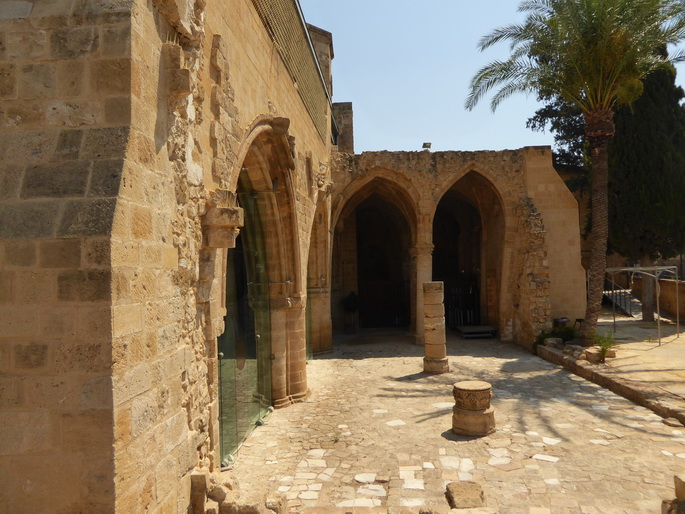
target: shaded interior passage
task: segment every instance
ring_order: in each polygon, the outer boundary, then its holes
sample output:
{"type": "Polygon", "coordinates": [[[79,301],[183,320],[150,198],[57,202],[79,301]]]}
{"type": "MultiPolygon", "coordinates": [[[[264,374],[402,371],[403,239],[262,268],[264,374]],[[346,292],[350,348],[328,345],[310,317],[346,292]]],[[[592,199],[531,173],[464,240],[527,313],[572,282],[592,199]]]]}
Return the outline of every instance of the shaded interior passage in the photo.
{"type": "Polygon", "coordinates": [[[433,223],[433,281],[444,281],[446,325],[452,328],[459,326],[480,325],[480,263],[481,225],[479,213],[473,206],[453,192],[449,192],[438,205],[433,223]]]}
{"type": "Polygon", "coordinates": [[[359,294],[359,323],[362,328],[389,327],[405,327],[409,325],[410,315],[409,289],[410,285],[408,251],[408,227],[401,213],[391,204],[376,196],[372,196],[359,205],[356,211],[358,279],[359,294]]]}

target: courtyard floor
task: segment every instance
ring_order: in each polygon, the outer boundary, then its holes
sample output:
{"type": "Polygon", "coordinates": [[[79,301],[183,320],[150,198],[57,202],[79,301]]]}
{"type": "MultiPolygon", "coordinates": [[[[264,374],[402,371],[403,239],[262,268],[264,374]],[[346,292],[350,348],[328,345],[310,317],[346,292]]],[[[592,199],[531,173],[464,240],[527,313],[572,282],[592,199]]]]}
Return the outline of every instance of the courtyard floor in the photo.
{"type": "MultiPolygon", "coordinates": [[[[469,512],[538,513],[659,513],[662,499],[674,498],[673,475],[685,471],[685,427],[668,426],[653,412],[542,359],[517,346],[492,340],[463,340],[448,334],[449,373],[442,375],[422,374],[423,347],[414,345],[407,334],[389,331],[369,331],[337,340],[333,352],[314,358],[307,367],[311,394],[306,401],[272,413],[264,425],[256,428],[239,450],[232,471],[245,501],[263,505],[265,498],[282,495],[287,500],[288,512],[448,512],[444,491],[448,481],[471,480],[483,486],[486,508],[469,512]],[[484,438],[459,437],[451,433],[452,384],[462,380],[484,380],[492,383],[497,432],[484,438]]],[[[664,343],[673,360],[657,365],[679,372],[683,369],[685,335],[675,343],[664,343]]]]}

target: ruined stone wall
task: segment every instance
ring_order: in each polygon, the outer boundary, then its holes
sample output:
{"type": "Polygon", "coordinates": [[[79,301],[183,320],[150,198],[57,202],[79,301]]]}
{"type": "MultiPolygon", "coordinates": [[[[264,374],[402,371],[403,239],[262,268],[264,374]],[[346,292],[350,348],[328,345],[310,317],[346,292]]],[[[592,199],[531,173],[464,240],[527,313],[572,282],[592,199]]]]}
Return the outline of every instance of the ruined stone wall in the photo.
{"type": "Polygon", "coordinates": [[[111,364],[112,330],[110,240],[129,134],[130,108],[130,2],[4,2],[0,8],[0,373],[0,474],[3,478],[0,503],[7,512],[46,511],[110,512],[113,508],[114,484],[111,364]]]}
{"type": "MultiPolygon", "coordinates": [[[[582,317],[584,293],[583,273],[580,267],[579,236],[574,200],[551,166],[551,153],[549,149],[525,148],[520,150],[495,152],[370,152],[354,156],[342,152],[334,157],[333,226],[337,227],[356,197],[366,195],[373,191],[388,191],[388,183],[396,192],[387,197],[400,204],[406,204],[409,197],[411,206],[403,208],[413,232],[414,274],[418,282],[430,280],[433,217],[437,206],[444,194],[453,187],[460,187],[459,193],[478,206],[485,225],[491,208],[487,203],[500,202],[504,221],[498,269],[492,277],[486,275],[485,293],[497,299],[497,323],[501,339],[514,340],[526,346],[541,329],[550,325],[553,313],[582,317]],[[490,195],[482,195],[485,190],[491,191],[490,195]],[[467,181],[458,186],[465,177],[467,181]]],[[[413,302],[416,334],[421,334],[422,292],[415,288],[413,302]]],[[[342,313],[334,310],[341,301],[342,287],[336,287],[333,297],[334,320],[342,318],[342,313]]]]}
{"type": "Polygon", "coordinates": [[[545,147],[527,148],[526,155],[526,179],[528,194],[543,217],[547,243],[547,256],[550,272],[550,288],[551,314],[553,318],[566,317],[572,320],[584,317],[586,303],[584,294],[578,294],[585,289],[585,273],[577,254],[582,240],[581,231],[578,225],[578,202],[552,167],[549,148],[545,147]]]}

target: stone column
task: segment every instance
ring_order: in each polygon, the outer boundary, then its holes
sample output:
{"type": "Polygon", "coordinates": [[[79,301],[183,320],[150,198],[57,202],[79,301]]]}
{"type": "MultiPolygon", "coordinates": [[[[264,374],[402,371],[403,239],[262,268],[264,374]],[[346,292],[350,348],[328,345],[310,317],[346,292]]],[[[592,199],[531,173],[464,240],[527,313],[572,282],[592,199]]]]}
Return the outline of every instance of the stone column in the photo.
{"type": "Polygon", "coordinates": [[[332,342],[331,307],[330,287],[310,287],[308,290],[308,308],[310,309],[309,318],[309,328],[313,352],[316,353],[331,351],[333,347],[332,342]]]}
{"type": "Polygon", "coordinates": [[[302,401],[308,394],[306,367],[306,321],[304,305],[303,306],[302,297],[291,297],[292,307],[286,311],[287,325],[287,368],[288,374],[287,378],[288,398],[290,402],[302,401]]]}
{"type": "Polygon", "coordinates": [[[283,298],[271,299],[269,303],[270,311],[272,364],[271,362],[272,382],[272,403],[275,408],[281,408],[301,400],[306,397],[308,393],[306,371],[306,348],[305,313],[301,297],[296,295],[283,298]]]}
{"type": "Polygon", "coordinates": [[[423,284],[432,280],[432,252],[435,246],[431,243],[422,243],[417,245],[410,251],[414,265],[414,277],[415,283],[414,291],[415,295],[414,300],[414,318],[416,323],[415,332],[415,340],[416,344],[424,344],[424,301],[423,284]]]}
{"type": "Polygon", "coordinates": [[[441,374],[449,371],[449,365],[446,353],[446,343],[444,309],[443,301],[444,293],[444,286],[443,282],[427,282],[423,284],[424,318],[424,342],[425,346],[424,369],[424,373],[441,374]]]}
{"type": "Polygon", "coordinates": [[[453,385],[453,395],[456,403],[453,408],[452,431],[458,434],[473,436],[484,436],[495,432],[495,425],[494,408],[490,406],[490,400],[492,396],[491,384],[483,381],[463,381],[453,385]]]}

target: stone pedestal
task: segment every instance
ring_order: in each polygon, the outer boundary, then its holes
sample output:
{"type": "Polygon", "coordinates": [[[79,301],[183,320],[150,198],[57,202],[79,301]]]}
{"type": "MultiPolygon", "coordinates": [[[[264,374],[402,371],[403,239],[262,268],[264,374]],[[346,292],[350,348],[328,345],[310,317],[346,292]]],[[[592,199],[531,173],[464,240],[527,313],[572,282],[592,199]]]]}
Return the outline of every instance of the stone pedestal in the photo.
{"type": "Polygon", "coordinates": [[[441,374],[449,371],[449,365],[446,353],[446,343],[444,309],[443,301],[444,293],[444,287],[442,282],[425,282],[423,286],[424,314],[424,343],[425,347],[424,372],[434,374],[441,374]]]}
{"type": "Polygon", "coordinates": [[[490,406],[490,400],[492,396],[491,384],[483,381],[463,381],[453,385],[453,394],[455,401],[455,405],[453,409],[452,430],[457,434],[473,436],[484,436],[493,433],[495,428],[494,408],[490,406]]]}

